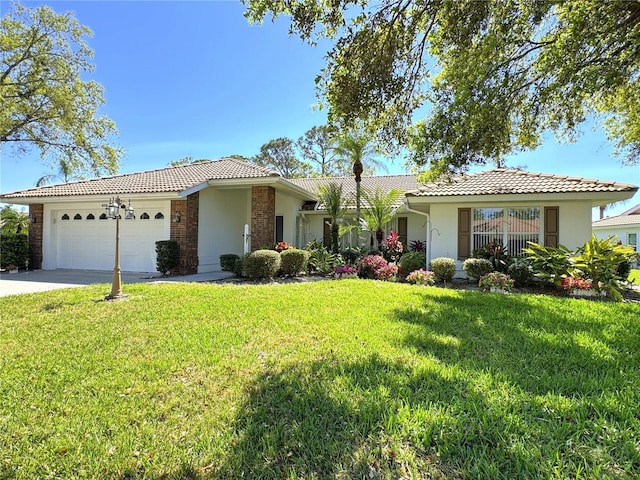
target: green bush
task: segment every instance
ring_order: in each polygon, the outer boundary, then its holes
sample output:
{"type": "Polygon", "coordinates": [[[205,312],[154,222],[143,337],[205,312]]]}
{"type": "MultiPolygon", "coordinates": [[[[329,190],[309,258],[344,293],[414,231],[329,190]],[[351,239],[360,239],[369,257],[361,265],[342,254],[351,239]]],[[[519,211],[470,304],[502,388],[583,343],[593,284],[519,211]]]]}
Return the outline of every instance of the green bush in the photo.
{"type": "Polygon", "coordinates": [[[0,237],[0,264],[2,268],[12,265],[19,267],[27,267],[29,262],[29,249],[28,234],[2,234],[0,237]]]}
{"type": "Polygon", "coordinates": [[[520,287],[525,286],[531,283],[534,277],[533,270],[526,260],[518,259],[508,267],[507,272],[511,278],[515,281],[515,285],[520,287]]]}
{"type": "Polygon", "coordinates": [[[454,276],[456,264],[454,259],[445,257],[437,257],[439,258],[432,259],[430,263],[430,270],[434,272],[437,279],[446,282],[451,282],[454,276]]]}
{"type": "Polygon", "coordinates": [[[262,249],[264,250],[257,250],[249,254],[244,261],[244,274],[248,277],[254,279],[270,279],[274,277],[279,270],[281,261],[279,252],[272,250],[262,249]]]}
{"type": "Polygon", "coordinates": [[[305,246],[305,250],[309,252],[308,269],[309,273],[318,273],[324,275],[326,275],[334,272],[334,267],[341,263],[341,257],[328,251],[328,249],[321,243],[315,241],[311,241],[305,246]]]}
{"type": "Polygon", "coordinates": [[[233,270],[232,270],[235,276],[242,277],[244,276],[244,264],[248,255],[249,254],[246,254],[241,257],[237,258],[234,263],[233,270]]]}
{"type": "Polygon", "coordinates": [[[402,279],[406,279],[407,275],[412,272],[416,270],[425,269],[426,265],[426,255],[419,251],[412,251],[414,252],[409,252],[402,255],[399,260],[400,276],[402,279]]]}
{"type": "Polygon", "coordinates": [[[470,278],[478,279],[483,276],[493,271],[494,269],[493,263],[488,259],[484,258],[469,258],[464,261],[463,265],[463,269],[470,278]]]}
{"type": "Polygon", "coordinates": [[[548,247],[532,242],[528,242],[528,248],[522,249],[527,255],[527,260],[533,270],[534,274],[550,279],[557,287],[561,284],[563,277],[569,275],[571,267],[571,257],[572,253],[568,248],[561,244],[557,247],[548,247]]]}
{"type": "Polygon", "coordinates": [[[219,256],[220,260],[221,271],[227,271],[232,272],[234,269],[235,263],[239,256],[235,254],[223,254],[219,256]]]}
{"type": "Polygon", "coordinates": [[[157,256],[156,261],[157,271],[161,273],[164,277],[173,269],[178,266],[179,260],[179,252],[180,250],[178,242],[174,240],[165,240],[161,241],[156,241],[156,254],[157,256]]]}
{"type": "Polygon", "coordinates": [[[280,254],[280,268],[283,274],[289,276],[296,276],[306,270],[309,257],[309,253],[304,250],[293,248],[283,250],[280,254]]]}

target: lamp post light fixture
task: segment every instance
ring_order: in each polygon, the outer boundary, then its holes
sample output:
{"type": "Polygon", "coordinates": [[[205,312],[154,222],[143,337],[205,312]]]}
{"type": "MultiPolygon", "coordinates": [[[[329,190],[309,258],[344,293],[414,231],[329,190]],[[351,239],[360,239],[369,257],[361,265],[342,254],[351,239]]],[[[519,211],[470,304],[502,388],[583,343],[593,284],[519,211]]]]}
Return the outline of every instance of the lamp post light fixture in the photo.
{"type": "Polygon", "coordinates": [[[122,292],[122,287],[120,263],[119,240],[119,222],[121,218],[119,210],[124,209],[125,213],[125,219],[135,219],[134,210],[130,204],[126,205],[121,201],[119,197],[115,197],[110,199],[109,203],[102,205],[108,218],[116,219],[115,257],[115,263],[113,276],[111,293],[105,297],[105,300],[111,300],[125,298],[127,295],[122,292]]]}

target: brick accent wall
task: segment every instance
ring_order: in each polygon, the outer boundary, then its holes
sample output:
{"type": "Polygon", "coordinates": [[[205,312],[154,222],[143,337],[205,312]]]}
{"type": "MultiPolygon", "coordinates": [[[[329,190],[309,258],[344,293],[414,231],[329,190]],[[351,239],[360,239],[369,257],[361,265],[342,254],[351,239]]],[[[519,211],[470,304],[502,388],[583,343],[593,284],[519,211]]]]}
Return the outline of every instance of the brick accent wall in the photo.
{"type": "Polygon", "coordinates": [[[270,246],[274,244],[275,240],[275,188],[268,186],[253,186],[251,197],[251,250],[257,249],[263,246],[270,246]]]}
{"type": "Polygon", "coordinates": [[[180,258],[178,267],[171,272],[180,275],[197,273],[198,265],[198,243],[199,201],[199,192],[190,195],[184,200],[171,200],[170,227],[170,239],[178,242],[180,246],[180,258]],[[181,214],[181,220],[178,224],[174,220],[177,212],[181,214]]]}
{"type": "Polygon", "coordinates": [[[35,217],[35,223],[31,223],[29,226],[28,238],[29,236],[29,269],[38,270],[42,269],[43,257],[43,237],[44,215],[44,208],[43,204],[31,204],[29,207],[29,215],[35,217]]]}

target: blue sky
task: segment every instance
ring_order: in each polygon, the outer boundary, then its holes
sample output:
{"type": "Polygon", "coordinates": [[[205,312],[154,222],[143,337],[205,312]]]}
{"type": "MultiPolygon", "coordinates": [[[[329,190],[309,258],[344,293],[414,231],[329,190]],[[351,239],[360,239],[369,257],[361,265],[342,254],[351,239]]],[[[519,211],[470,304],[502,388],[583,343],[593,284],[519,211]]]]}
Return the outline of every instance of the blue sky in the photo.
{"type": "MultiPolygon", "coordinates": [[[[59,12],[72,10],[80,23],[92,29],[95,35],[88,41],[95,53],[93,79],[104,85],[106,104],[101,111],[115,121],[119,131],[117,142],[126,149],[119,173],[166,167],[169,162],[185,157],[216,159],[229,154],[252,156],[269,140],[284,136],[296,139],[312,126],[326,123],[325,113],[312,108],[316,101],[314,80],[323,66],[327,44],[313,47],[288,34],[288,21],[284,19],[251,26],[243,16],[244,6],[235,1],[50,1],[46,2],[21,2],[28,7],[46,3],[59,12]]],[[[551,135],[538,150],[510,157],[509,166],[526,166],[526,170],[613,180],[640,185],[640,166],[624,167],[615,159],[602,131],[586,127],[578,143],[560,146],[551,135]]],[[[0,191],[5,192],[32,187],[40,176],[56,172],[41,162],[36,154],[18,157],[7,151],[0,158],[0,191]]],[[[640,201],[637,194],[632,200],[609,211],[609,215],[620,213],[640,201]]],[[[397,160],[389,164],[389,173],[404,173],[402,162],[397,160]]],[[[9,2],[1,0],[0,5],[4,13],[9,2]]]]}

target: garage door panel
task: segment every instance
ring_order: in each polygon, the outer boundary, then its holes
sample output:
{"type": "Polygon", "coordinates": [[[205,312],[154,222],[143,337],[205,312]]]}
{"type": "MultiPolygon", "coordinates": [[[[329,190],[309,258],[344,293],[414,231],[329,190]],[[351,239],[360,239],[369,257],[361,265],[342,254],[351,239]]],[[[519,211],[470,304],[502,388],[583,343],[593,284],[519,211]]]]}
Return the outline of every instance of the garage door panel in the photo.
{"type": "MultiPolygon", "coordinates": [[[[58,214],[56,251],[58,268],[86,269],[91,270],[112,270],[114,266],[116,224],[113,219],[101,220],[86,220],[86,215],[96,212],[88,211],[74,211],[70,220],[59,220],[62,216],[58,214]],[[76,212],[82,216],[83,220],[72,220],[76,212]]],[[[122,271],[156,272],[156,265],[155,242],[169,237],[165,234],[166,220],[143,220],[139,219],[129,220],[121,219],[120,224],[120,263],[122,271]]]]}

